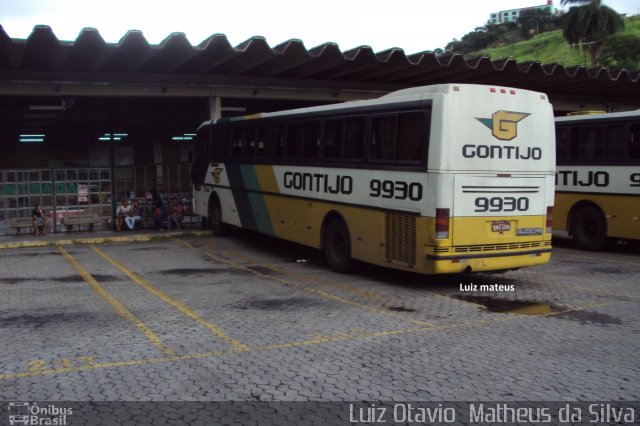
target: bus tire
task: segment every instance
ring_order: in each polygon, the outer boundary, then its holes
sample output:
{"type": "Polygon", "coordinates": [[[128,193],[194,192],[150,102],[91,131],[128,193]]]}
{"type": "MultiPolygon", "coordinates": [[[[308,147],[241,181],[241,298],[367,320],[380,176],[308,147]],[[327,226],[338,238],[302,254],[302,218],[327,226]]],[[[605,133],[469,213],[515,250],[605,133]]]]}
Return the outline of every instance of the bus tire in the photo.
{"type": "Polygon", "coordinates": [[[606,219],[600,210],[592,206],[579,207],[580,208],[573,213],[571,223],[571,232],[576,246],[581,250],[594,251],[600,250],[605,247],[606,239],[606,219]]]}
{"type": "Polygon", "coordinates": [[[324,237],[324,249],[327,262],[330,268],[335,272],[346,273],[350,271],[352,263],[351,254],[351,244],[348,229],[344,221],[340,219],[334,219],[329,224],[326,229],[324,237]]]}
{"type": "Polygon", "coordinates": [[[230,229],[229,225],[225,224],[223,221],[221,205],[218,197],[214,196],[211,202],[210,206],[209,217],[210,226],[215,236],[226,236],[230,234],[230,229]]]}

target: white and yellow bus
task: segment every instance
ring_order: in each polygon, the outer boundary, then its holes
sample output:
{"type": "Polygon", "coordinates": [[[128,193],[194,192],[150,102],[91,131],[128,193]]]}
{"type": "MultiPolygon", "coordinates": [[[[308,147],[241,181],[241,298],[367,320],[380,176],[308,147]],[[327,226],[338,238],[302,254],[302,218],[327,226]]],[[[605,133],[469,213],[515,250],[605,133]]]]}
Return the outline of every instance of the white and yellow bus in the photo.
{"type": "Polygon", "coordinates": [[[630,112],[599,114],[577,115],[556,118],[557,158],[555,214],[554,229],[571,235],[577,247],[587,250],[598,250],[603,248],[608,237],[620,239],[640,239],[640,110],[630,112]]]}
{"type": "Polygon", "coordinates": [[[396,91],[378,99],[207,121],[198,128],[193,176],[195,213],[207,217],[215,234],[224,233],[231,224],[324,250],[329,267],[337,271],[348,271],[352,259],[383,266],[427,274],[509,270],[546,263],[550,259],[555,160],[553,111],[545,94],[519,89],[461,84],[444,84],[396,91]]]}

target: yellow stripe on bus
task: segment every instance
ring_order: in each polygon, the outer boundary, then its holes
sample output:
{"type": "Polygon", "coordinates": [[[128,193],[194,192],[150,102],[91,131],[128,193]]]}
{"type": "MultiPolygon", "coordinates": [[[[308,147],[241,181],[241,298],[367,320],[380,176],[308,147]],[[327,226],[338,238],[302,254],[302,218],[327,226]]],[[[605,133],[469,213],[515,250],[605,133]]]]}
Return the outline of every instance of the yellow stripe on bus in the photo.
{"type": "Polygon", "coordinates": [[[258,179],[259,184],[260,188],[263,192],[280,193],[274,171],[273,166],[269,165],[255,165],[255,172],[258,179]]]}

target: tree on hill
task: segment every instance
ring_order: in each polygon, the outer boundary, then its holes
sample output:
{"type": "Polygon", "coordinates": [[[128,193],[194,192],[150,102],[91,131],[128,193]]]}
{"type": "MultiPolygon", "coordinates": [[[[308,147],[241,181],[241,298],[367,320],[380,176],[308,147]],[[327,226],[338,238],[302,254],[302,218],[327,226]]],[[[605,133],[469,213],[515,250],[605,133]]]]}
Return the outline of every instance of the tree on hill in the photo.
{"type": "Polygon", "coordinates": [[[559,22],[560,18],[551,14],[546,10],[531,8],[522,11],[519,16],[517,22],[520,29],[520,34],[525,40],[544,32],[553,31],[559,28],[559,22]]]}
{"type": "Polygon", "coordinates": [[[582,49],[590,54],[591,64],[593,67],[597,66],[602,46],[608,37],[624,29],[624,20],[621,15],[611,8],[602,4],[602,0],[561,0],[561,5],[568,5],[572,6],[564,17],[563,36],[571,46],[578,49],[582,49]]]}
{"type": "Polygon", "coordinates": [[[640,37],[630,34],[616,34],[609,38],[604,44],[601,51],[600,62],[604,65],[614,68],[625,68],[628,70],[640,70],[640,37]]]}
{"type": "Polygon", "coordinates": [[[446,55],[454,53],[460,53],[466,55],[488,48],[499,47],[515,43],[529,39],[538,34],[548,31],[552,31],[559,28],[559,18],[545,11],[534,8],[522,11],[517,21],[510,21],[499,24],[488,23],[484,26],[478,27],[463,36],[461,40],[455,39],[446,45],[443,52],[440,48],[440,53],[446,55]]]}
{"type": "Polygon", "coordinates": [[[499,25],[493,25],[489,24],[481,27],[477,27],[474,31],[464,35],[461,40],[454,40],[445,46],[445,53],[456,53],[467,54],[481,50],[490,46],[495,46],[504,43],[511,43],[519,41],[519,37],[517,30],[517,24],[514,22],[507,22],[499,25]],[[515,35],[518,39],[511,39],[515,35]]]}

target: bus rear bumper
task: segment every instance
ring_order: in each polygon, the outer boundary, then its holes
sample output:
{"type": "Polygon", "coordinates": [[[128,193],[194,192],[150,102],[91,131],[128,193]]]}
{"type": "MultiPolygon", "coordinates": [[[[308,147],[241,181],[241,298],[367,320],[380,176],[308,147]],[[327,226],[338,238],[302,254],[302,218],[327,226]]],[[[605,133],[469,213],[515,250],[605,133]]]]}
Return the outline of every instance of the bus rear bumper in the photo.
{"type": "Polygon", "coordinates": [[[473,272],[497,272],[517,269],[530,266],[543,265],[549,262],[551,254],[551,248],[544,248],[535,250],[515,252],[509,252],[485,254],[471,254],[456,256],[454,255],[442,256],[430,254],[427,257],[429,261],[425,263],[427,269],[424,273],[431,274],[466,273],[473,272]]]}

